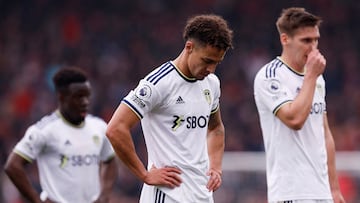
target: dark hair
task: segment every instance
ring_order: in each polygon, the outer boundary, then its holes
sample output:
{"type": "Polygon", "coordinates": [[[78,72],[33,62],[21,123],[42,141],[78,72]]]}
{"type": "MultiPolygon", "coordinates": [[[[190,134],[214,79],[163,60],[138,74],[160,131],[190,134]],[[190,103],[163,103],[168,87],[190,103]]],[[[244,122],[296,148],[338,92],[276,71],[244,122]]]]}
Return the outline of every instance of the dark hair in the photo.
{"type": "Polygon", "coordinates": [[[312,27],[315,26],[320,26],[321,22],[322,22],[321,18],[312,14],[308,12],[303,8],[297,7],[290,7],[292,8],[283,9],[282,13],[281,14],[276,23],[277,28],[279,33],[285,33],[291,36],[293,36],[297,28],[310,26],[312,27]]]}
{"type": "Polygon", "coordinates": [[[198,15],[188,19],[187,23],[184,29],[183,36],[184,40],[186,41],[190,39],[194,39],[195,40],[203,45],[208,45],[224,50],[226,50],[231,47],[232,49],[232,44],[233,32],[228,26],[227,22],[220,16],[212,14],[206,15],[198,15]]]}
{"type": "Polygon", "coordinates": [[[70,84],[75,83],[80,83],[88,81],[86,73],[79,68],[75,67],[66,67],[58,70],[53,77],[53,81],[57,92],[61,92],[67,89],[70,84]]]}

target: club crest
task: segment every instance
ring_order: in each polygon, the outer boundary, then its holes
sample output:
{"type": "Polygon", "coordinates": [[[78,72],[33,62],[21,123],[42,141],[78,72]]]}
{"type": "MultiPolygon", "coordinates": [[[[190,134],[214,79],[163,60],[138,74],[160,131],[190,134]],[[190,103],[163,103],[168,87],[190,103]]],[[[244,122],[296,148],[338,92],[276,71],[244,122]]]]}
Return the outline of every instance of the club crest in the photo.
{"type": "Polygon", "coordinates": [[[204,93],[205,98],[209,105],[211,104],[211,97],[210,90],[206,89],[205,88],[204,93]]]}

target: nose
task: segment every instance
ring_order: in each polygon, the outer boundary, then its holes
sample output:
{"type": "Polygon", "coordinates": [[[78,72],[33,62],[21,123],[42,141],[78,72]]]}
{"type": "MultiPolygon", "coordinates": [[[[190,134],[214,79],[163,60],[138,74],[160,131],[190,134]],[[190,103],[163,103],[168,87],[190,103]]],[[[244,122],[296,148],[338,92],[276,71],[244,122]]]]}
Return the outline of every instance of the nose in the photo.
{"type": "Polygon", "coordinates": [[[211,64],[213,65],[208,65],[206,68],[207,71],[211,73],[214,73],[216,68],[217,64],[211,64]]]}
{"type": "Polygon", "coordinates": [[[87,107],[90,103],[90,101],[89,97],[85,96],[83,97],[82,97],[80,101],[81,101],[81,105],[86,106],[87,107]]]}
{"type": "Polygon", "coordinates": [[[318,45],[318,39],[313,39],[315,40],[312,40],[311,44],[311,48],[312,50],[317,49],[318,45]]]}

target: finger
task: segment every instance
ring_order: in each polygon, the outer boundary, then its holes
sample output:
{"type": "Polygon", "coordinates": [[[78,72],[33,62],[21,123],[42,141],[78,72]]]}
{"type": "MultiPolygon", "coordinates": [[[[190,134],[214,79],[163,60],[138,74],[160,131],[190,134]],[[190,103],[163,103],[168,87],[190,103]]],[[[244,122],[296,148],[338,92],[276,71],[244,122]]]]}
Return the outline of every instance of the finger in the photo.
{"type": "Polygon", "coordinates": [[[171,172],[167,174],[168,176],[172,182],[173,183],[178,186],[182,183],[182,181],[181,177],[178,173],[174,172],[171,172]]]}
{"type": "Polygon", "coordinates": [[[165,167],[167,168],[163,168],[168,172],[174,173],[181,174],[181,170],[179,168],[175,167],[165,167]]]}
{"type": "Polygon", "coordinates": [[[209,183],[208,181],[207,188],[210,190],[208,191],[213,191],[217,190],[220,186],[222,181],[221,178],[221,176],[215,173],[217,175],[212,175],[210,178],[209,183]]]}
{"type": "Polygon", "coordinates": [[[168,184],[166,185],[172,188],[180,186],[180,185],[182,182],[182,181],[176,178],[170,177],[166,177],[165,179],[165,183],[168,184]]]}
{"type": "Polygon", "coordinates": [[[220,184],[218,180],[213,180],[209,181],[209,182],[207,187],[209,191],[215,191],[219,188],[220,184]]]}

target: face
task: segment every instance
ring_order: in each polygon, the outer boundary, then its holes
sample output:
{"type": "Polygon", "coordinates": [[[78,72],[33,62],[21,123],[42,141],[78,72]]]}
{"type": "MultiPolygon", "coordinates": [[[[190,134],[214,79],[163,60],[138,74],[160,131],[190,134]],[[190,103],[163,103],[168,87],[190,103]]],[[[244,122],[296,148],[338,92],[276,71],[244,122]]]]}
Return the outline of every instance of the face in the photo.
{"type": "Polygon", "coordinates": [[[70,84],[68,90],[63,93],[60,93],[60,110],[63,115],[67,121],[68,120],[71,123],[77,125],[84,121],[85,117],[87,114],[89,107],[89,101],[91,93],[91,87],[89,82],[86,82],[82,83],[74,83],[70,84]]]}
{"type": "Polygon", "coordinates": [[[190,77],[200,80],[204,79],[205,77],[211,73],[214,73],[217,66],[223,59],[225,55],[226,50],[221,50],[215,47],[210,46],[210,45],[205,46],[201,46],[197,44],[190,41],[188,41],[186,45],[186,49],[188,53],[188,57],[187,64],[188,69],[187,71],[190,77]]]}
{"type": "Polygon", "coordinates": [[[303,68],[306,63],[308,54],[314,49],[318,48],[318,41],[320,37],[319,29],[318,26],[311,27],[310,25],[310,27],[306,27],[298,28],[294,34],[293,36],[285,35],[287,34],[282,34],[282,42],[284,49],[284,50],[292,61],[289,63],[293,64],[298,68],[303,68]]]}

